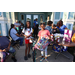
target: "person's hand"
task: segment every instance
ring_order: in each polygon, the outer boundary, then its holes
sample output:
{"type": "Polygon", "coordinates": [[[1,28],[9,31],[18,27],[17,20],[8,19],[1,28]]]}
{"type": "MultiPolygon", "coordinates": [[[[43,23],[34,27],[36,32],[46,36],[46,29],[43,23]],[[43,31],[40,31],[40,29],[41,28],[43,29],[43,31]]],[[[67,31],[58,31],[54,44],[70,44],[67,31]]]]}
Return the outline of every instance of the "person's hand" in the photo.
{"type": "Polygon", "coordinates": [[[3,52],[6,52],[6,49],[3,49],[3,52]]]}

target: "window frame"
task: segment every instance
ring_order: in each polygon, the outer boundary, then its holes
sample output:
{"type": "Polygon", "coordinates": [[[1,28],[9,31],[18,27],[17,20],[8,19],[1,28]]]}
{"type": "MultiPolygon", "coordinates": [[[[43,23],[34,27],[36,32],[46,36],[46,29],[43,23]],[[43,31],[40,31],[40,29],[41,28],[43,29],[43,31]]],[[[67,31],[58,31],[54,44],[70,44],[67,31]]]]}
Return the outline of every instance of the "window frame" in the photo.
{"type": "Polygon", "coordinates": [[[53,22],[55,24],[55,22],[57,22],[62,19],[63,16],[62,16],[62,12],[60,12],[60,16],[59,19],[55,19],[55,14],[56,12],[54,12],[54,21],[53,22]],[[62,16],[62,17],[61,17],[62,16]]]}
{"type": "Polygon", "coordinates": [[[0,16],[1,18],[2,16],[2,11],[0,16]]]}

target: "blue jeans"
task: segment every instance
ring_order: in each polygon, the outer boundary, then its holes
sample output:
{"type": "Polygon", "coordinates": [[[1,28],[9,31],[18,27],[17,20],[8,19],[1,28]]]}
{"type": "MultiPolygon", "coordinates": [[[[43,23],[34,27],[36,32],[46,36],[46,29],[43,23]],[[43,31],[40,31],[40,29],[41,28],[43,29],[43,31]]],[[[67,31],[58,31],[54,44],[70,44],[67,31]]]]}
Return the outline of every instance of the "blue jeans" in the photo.
{"type": "Polygon", "coordinates": [[[23,43],[24,38],[20,37],[16,40],[19,40],[20,42],[20,47],[23,43]]]}

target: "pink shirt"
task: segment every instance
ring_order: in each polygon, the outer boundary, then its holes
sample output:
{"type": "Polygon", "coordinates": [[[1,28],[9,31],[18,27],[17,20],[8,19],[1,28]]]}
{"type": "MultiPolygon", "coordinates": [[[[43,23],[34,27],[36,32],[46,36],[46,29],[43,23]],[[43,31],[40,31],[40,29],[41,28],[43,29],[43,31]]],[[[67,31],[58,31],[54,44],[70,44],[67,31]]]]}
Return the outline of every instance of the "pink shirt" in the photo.
{"type": "Polygon", "coordinates": [[[49,37],[50,33],[48,30],[40,30],[38,34],[38,36],[43,37],[44,35],[48,35],[49,37]]]}

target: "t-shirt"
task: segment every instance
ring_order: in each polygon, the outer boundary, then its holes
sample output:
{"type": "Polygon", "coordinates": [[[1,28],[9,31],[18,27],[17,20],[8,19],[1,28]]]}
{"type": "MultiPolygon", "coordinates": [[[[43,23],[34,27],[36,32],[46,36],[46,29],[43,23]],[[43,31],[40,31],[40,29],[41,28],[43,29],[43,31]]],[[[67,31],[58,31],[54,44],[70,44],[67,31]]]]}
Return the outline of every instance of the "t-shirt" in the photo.
{"type": "MultiPolygon", "coordinates": [[[[33,32],[32,28],[30,29],[31,28],[27,28],[26,31],[24,27],[22,31],[26,36],[28,36],[33,32]]],[[[25,39],[29,39],[31,38],[27,38],[25,39]]]]}
{"type": "Polygon", "coordinates": [[[38,21],[34,21],[35,25],[35,27],[38,23],[38,21]]]}
{"type": "Polygon", "coordinates": [[[17,26],[17,27],[21,25],[20,23],[15,23],[13,24],[17,26]]]}
{"type": "Polygon", "coordinates": [[[51,34],[52,32],[51,26],[46,26],[45,28],[47,31],[48,29],[51,34]]]}
{"type": "Polygon", "coordinates": [[[57,27],[62,35],[63,33],[64,35],[64,31],[66,27],[67,26],[63,25],[59,28],[60,27],[57,27]]]}
{"type": "Polygon", "coordinates": [[[8,47],[9,43],[10,42],[8,38],[4,36],[0,37],[0,49],[2,49],[2,50],[8,47]]]}
{"type": "Polygon", "coordinates": [[[10,35],[15,42],[18,38],[19,39],[20,38],[16,35],[17,33],[17,32],[13,27],[10,31],[10,35]]]}
{"type": "Polygon", "coordinates": [[[50,32],[47,30],[40,30],[38,34],[38,36],[43,37],[46,35],[50,35],[50,32]]]}

